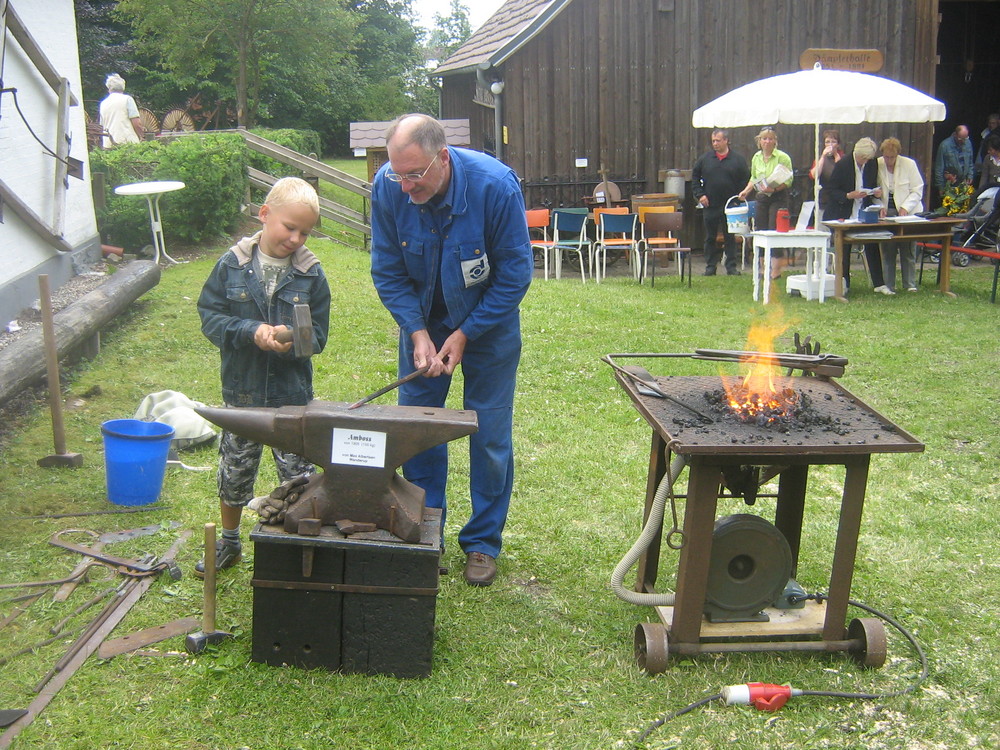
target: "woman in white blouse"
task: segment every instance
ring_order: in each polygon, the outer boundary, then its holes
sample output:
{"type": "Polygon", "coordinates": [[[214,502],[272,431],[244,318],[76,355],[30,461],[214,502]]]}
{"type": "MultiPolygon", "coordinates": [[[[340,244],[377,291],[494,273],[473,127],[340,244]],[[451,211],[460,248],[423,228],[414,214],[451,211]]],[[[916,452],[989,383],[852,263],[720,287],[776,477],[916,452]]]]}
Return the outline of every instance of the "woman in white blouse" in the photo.
{"type": "MultiPolygon", "coordinates": [[[[882,156],[878,158],[878,183],[882,191],[883,205],[880,217],[912,215],[923,211],[922,199],[924,182],[916,162],[911,158],[900,156],[901,144],[897,138],[886,138],[881,145],[882,156]]],[[[895,275],[896,257],[898,253],[903,286],[910,292],[918,291],[916,280],[916,255],[915,244],[911,242],[884,243],[882,247],[882,259],[884,284],[874,290],[887,295],[895,294],[895,275]]]]}

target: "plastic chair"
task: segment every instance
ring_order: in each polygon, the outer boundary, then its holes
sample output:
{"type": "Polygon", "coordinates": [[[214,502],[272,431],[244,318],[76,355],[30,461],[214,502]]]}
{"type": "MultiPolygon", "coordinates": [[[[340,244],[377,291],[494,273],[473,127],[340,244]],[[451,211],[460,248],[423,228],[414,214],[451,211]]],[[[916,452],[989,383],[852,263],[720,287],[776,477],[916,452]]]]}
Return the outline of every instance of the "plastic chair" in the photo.
{"type": "Polygon", "coordinates": [[[650,258],[652,258],[652,266],[651,285],[655,286],[656,257],[658,253],[675,254],[678,262],[678,272],[682,283],[684,278],[685,259],[687,263],[687,271],[689,286],[691,285],[691,249],[680,246],[679,240],[675,235],[683,229],[683,213],[675,212],[671,206],[669,211],[659,207],[648,207],[639,211],[641,235],[638,249],[641,267],[640,282],[645,278],[650,258]]]}
{"type": "Polygon", "coordinates": [[[555,278],[559,279],[561,275],[562,256],[564,252],[576,252],[579,261],[582,281],[586,283],[586,270],[584,265],[583,256],[585,245],[589,256],[591,243],[586,234],[587,213],[557,209],[551,212],[552,241],[543,243],[534,242],[532,246],[539,246],[544,252],[545,278],[548,279],[548,254],[551,249],[554,256],[555,278]]]}
{"type": "MultiPolygon", "coordinates": [[[[600,216],[602,213],[623,215],[629,213],[629,208],[622,206],[614,207],[597,207],[589,210],[591,218],[593,219],[595,228],[597,227],[600,221],[600,216]]],[[[593,278],[600,280],[595,270],[595,257],[597,249],[596,240],[591,250],[591,256],[589,259],[589,264],[593,278]]]]}
{"type": "Polygon", "coordinates": [[[606,277],[607,255],[609,249],[622,249],[628,257],[635,277],[639,278],[639,265],[636,261],[638,254],[638,215],[633,213],[619,213],[611,209],[595,211],[595,218],[597,222],[597,239],[595,244],[593,272],[595,280],[599,283],[602,274],[606,277]]]}
{"type": "Polygon", "coordinates": [[[526,220],[529,231],[529,235],[533,235],[531,242],[532,251],[541,250],[543,257],[544,278],[548,280],[548,251],[553,243],[549,240],[548,229],[551,220],[549,208],[526,210],[526,220]],[[540,232],[541,238],[536,237],[540,232]]]}

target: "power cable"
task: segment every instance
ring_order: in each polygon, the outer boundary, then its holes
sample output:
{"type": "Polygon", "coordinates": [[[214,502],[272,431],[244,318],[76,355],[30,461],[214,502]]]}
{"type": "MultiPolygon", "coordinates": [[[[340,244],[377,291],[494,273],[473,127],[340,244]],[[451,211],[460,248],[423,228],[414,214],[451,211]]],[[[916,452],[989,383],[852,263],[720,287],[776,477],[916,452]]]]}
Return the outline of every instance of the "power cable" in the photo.
{"type": "MultiPolygon", "coordinates": [[[[634,748],[642,748],[645,741],[654,731],[668,722],[716,700],[726,699],[729,706],[735,703],[752,703],[761,710],[778,710],[791,696],[807,696],[841,698],[856,700],[877,700],[901,696],[914,692],[929,676],[929,665],[925,652],[913,634],[891,616],[859,601],[849,599],[848,603],[881,619],[897,630],[910,644],[916,653],[921,667],[919,676],[909,685],[897,690],[873,693],[794,689],[786,686],[764,685],[757,683],[728,687],[721,692],[702,698],[677,711],[655,720],[633,743],[634,748]],[[752,697],[755,691],[764,692],[767,696],[759,703],[752,697]],[[738,693],[742,699],[733,700],[729,697],[731,693],[738,693]],[[746,699],[747,695],[751,696],[750,700],[746,699]]],[[[820,602],[829,597],[820,593],[793,598],[795,602],[811,599],[820,602]]]]}
{"type": "Polygon", "coordinates": [[[34,131],[20,107],[18,101],[16,88],[0,88],[0,94],[7,93],[11,94],[14,102],[15,108],[25,126],[30,134],[42,148],[45,153],[51,156],[68,167],[73,171],[77,168],[67,160],[59,156],[45,143],[39,137],[34,131]]]}

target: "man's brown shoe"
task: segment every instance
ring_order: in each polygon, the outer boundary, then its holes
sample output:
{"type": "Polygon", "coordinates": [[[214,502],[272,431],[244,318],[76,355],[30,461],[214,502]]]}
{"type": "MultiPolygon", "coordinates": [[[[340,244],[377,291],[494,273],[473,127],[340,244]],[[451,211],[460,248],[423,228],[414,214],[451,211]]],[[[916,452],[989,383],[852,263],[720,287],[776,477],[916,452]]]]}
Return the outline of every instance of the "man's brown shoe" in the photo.
{"type": "Polygon", "coordinates": [[[469,585],[483,587],[491,585],[495,578],[497,572],[495,559],[488,555],[478,552],[472,552],[467,555],[466,566],[464,572],[464,578],[469,585]]]}

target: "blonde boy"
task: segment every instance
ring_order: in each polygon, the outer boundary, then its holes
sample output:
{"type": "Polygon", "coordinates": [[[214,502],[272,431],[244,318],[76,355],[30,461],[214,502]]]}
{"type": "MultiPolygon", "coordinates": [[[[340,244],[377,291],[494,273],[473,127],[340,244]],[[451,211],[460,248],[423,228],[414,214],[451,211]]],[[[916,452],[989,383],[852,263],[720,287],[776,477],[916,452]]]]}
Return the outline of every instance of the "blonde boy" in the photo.
{"type": "MultiPolygon", "coordinates": [[[[317,192],[302,179],[287,176],[274,184],[258,214],[263,228],[251,237],[243,238],[219,259],[204,286],[197,304],[205,336],[220,349],[223,399],[227,406],[275,407],[305,404],[313,398],[311,358],[294,356],[291,343],[276,341],[277,330],[292,325],[295,304],[308,304],[312,315],[314,354],[322,351],[328,337],[330,294],[328,283],[318,258],[304,245],[319,216],[317,192]]],[[[243,507],[252,499],[263,445],[224,431],[221,438],[218,486],[223,534],[216,547],[217,568],[229,568],[241,559],[239,524],[243,507]]],[[[313,466],[298,455],[271,448],[281,482],[315,471],[313,466]]],[[[203,561],[196,566],[196,575],[204,575],[203,561]]]]}

